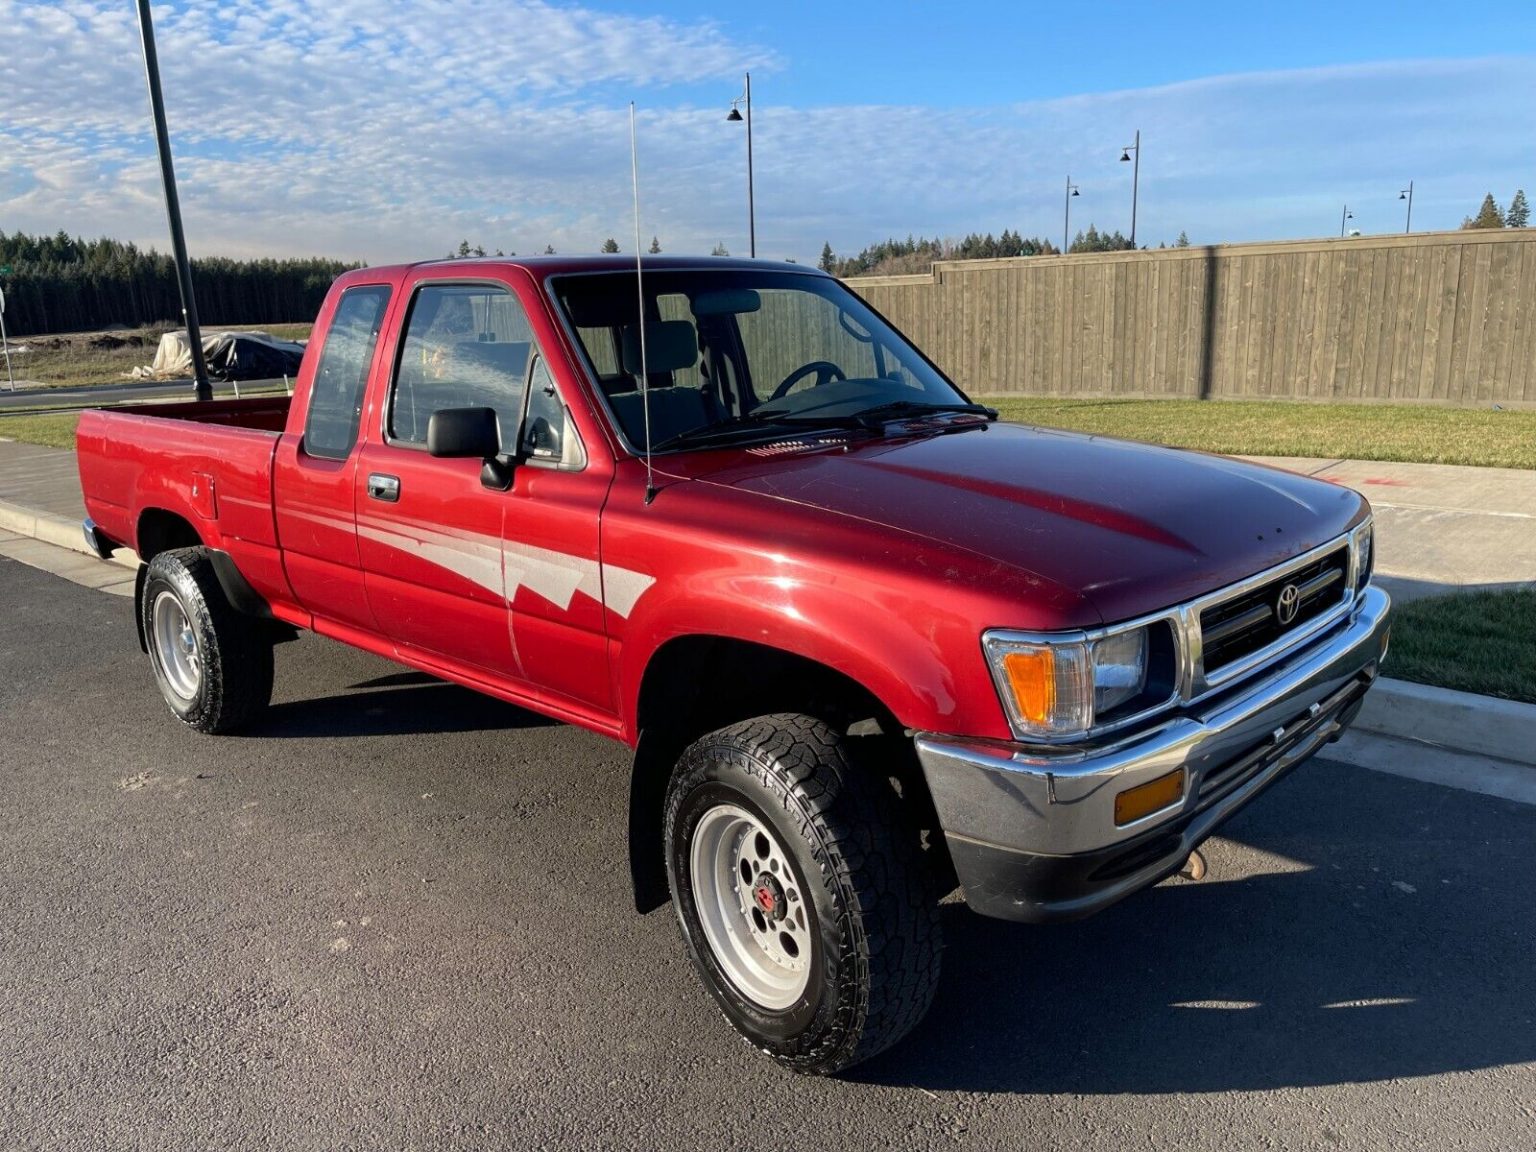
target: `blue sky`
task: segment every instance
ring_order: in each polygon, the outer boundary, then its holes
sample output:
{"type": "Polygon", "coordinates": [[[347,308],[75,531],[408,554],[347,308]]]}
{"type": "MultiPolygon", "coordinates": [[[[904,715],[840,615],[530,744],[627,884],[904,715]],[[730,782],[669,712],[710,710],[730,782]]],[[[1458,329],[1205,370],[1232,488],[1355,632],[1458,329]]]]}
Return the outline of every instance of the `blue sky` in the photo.
{"type": "MultiPolygon", "coordinates": [[[[747,68],[753,73],[759,255],[814,260],[826,240],[844,255],[892,235],[956,236],[1008,228],[1060,242],[1064,180],[1079,185],[1072,225],[1130,230],[1131,165],[1118,163],[1119,147],[1143,131],[1138,239],[1154,246],[1185,231],[1196,244],[1336,235],[1345,202],[1362,233],[1401,231],[1400,188],[1415,181],[1414,230],[1456,227],[1489,190],[1504,204],[1517,188],[1536,189],[1536,6],[1393,4],[1033,4],[803,3],[735,6],[687,2],[503,0],[226,0],[156,5],[157,29],[189,243],[195,252],[240,255],[323,254],[378,262],[441,255],[463,237],[492,249],[595,251],[609,235],[631,250],[627,101],[639,106],[643,240],[658,235],[666,251],[746,250],[744,131],[723,118],[747,68]]],[[[113,235],[165,248],[165,226],[132,7],[126,0],[0,1],[0,229],[113,235]]]]}

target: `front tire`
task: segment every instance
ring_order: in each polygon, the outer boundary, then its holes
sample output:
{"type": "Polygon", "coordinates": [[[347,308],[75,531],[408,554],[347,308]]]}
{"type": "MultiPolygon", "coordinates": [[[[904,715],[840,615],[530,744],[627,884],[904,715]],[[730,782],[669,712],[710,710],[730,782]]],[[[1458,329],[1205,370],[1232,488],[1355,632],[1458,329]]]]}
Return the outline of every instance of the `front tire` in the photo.
{"type": "Polygon", "coordinates": [[[668,874],[677,914],[696,968],[728,1020],[748,1041],[794,1071],[828,1075],[882,1051],[902,1038],[926,1013],[937,985],[941,945],[936,891],[913,823],[882,776],[853,766],[843,739],[826,724],[806,715],[773,715],[736,724],[702,737],[685,752],[668,787],[665,822],[668,874]]]}
{"type": "Polygon", "coordinates": [[[148,565],[139,606],[143,630],[158,688],[173,714],[194,730],[209,734],[228,733],[248,723],[269,706],[273,683],[273,644],[259,622],[236,612],[227,602],[204,548],[185,548],[158,553],[148,565]]]}

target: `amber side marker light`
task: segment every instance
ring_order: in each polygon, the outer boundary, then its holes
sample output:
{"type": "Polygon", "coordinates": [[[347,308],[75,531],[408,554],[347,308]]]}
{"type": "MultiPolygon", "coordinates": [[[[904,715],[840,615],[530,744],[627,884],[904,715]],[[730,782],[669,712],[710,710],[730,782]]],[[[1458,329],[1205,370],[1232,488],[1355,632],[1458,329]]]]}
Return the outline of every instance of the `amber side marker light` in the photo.
{"type": "Polygon", "coordinates": [[[1127,790],[1116,796],[1114,808],[1116,826],[1124,826],[1163,809],[1182,798],[1185,786],[1185,769],[1181,768],[1149,782],[1127,790]]]}

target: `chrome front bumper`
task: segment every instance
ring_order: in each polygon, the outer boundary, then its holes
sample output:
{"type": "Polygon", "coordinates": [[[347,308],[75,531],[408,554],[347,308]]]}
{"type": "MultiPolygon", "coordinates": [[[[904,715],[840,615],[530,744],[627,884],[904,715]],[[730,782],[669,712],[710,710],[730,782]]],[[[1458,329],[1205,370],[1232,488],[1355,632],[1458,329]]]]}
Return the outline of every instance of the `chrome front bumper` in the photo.
{"type": "Polygon", "coordinates": [[[969,904],[983,914],[1028,921],[1072,919],[1088,915],[1175,872],[1195,847],[1269,785],[1341,733],[1353,719],[1386,651],[1390,598],[1380,589],[1368,586],[1343,624],[1248,682],[1145,731],[1093,747],[1045,749],[927,734],[916,736],[916,748],[969,904]],[[1187,771],[1183,796],[1167,808],[1124,826],[1115,825],[1115,796],[1181,768],[1187,771]]]}

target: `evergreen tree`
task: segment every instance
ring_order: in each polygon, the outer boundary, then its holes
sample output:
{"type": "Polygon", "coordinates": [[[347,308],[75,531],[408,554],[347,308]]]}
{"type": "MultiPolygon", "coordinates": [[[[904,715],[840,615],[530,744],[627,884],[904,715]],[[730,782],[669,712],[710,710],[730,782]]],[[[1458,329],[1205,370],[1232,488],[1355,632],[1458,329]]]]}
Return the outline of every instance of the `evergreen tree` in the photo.
{"type": "Polygon", "coordinates": [[[610,237],[604,241],[601,251],[606,254],[614,254],[620,251],[619,245],[615,239],[610,237]]]}
{"type": "Polygon", "coordinates": [[[1190,242],[1185,231],[1181,230],[1174,244],[1174,248],[1186,248],[1190,247],[1190,242]]]}
{"type": "Polygon", "coordinates": [[[1521,189],[1516,192],[1505,215],[1505,223],[1508,228],[1524,228],[1528,226],[1530,211],[1524,191],[1521,189]]]}
{"type": "Polygon", "coordinates": [[[1478,214],[1474,217],[1464,219],[1462,229],[1497,229],[1505,227],[1505,217],[1490,192],[1485,197],[1478,214]]]}
{"type": "Polygon", "coordinates": [[[824,245],[820,258],[818,262],[818,266],[822,271],[830,273],[834,271],[837,263],[835,254],[828,240],[824,245]]]}
{"type": "Polygon", "coordinates": [[[731,255],[722,240],[711,250],[711,255],[719,257],[725,257],[731,255]]]}
{"type": "Polygon", "coordinates": [[[648,250],[649,254],[660,254],[662,250],[657,236],[654,235],[648,250]]]}
{"type": "Polygon", "coordinates": [[[455,254],[457,258],[468,258],[471,254],[471,248],[466,238],[462,239],[455,254]]]}
{"type": "Polygon", "coordinates": [[[556,254],[556,250],[552,244],[547,244],[543,254],[546,255],[552,255],[556,254]]]}

